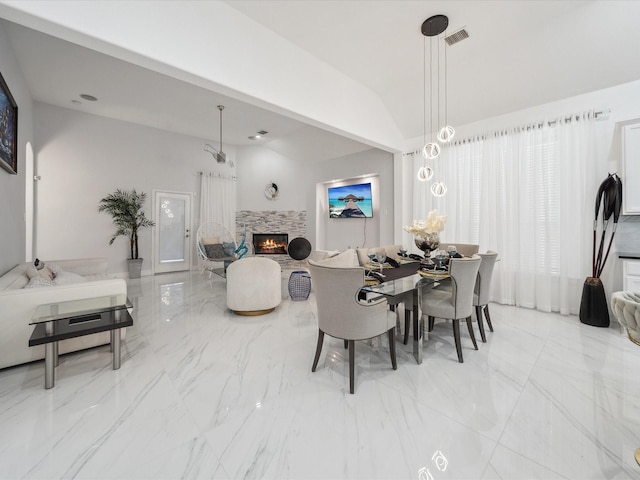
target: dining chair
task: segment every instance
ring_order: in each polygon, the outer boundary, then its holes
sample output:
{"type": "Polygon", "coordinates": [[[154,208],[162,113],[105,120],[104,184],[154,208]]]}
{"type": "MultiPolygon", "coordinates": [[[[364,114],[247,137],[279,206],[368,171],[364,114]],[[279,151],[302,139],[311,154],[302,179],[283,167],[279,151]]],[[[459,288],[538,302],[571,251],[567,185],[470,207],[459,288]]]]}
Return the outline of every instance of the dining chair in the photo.
{"type": "Polygon", "coordinates": [[[459,323],[460,319],[466,319],[468,329],[474,348],[478,349],[472,325],[473,302],[474,288],[482,258],[476,254],[469,258],[451,258],[449,264],[449,274],[451,278],[451,289],[421,289],[421,308],[422,314],[428,317],[429,330],[432,330],[436,318],[448,319],[452,320],[454,338],[459,362],[463,363],[459,323]]]}
{"type": "MultiPolygon", "coordinates": [[[[628,291],[619,291],[613,293],[611,299],[611,307],[616,318],[621,326],[626,329],[629,340],[640,347],[640,293],[628,291]]],[[[637,448],[634,453],[635,460],[640,466],[640,448],[637,448]]]]}
{"type": "Polygon", "coordinates": [[[479,249],[479,245],[475,244],[451,243],[439,243],[438,249],[446,251],[449,246],[455,246],[458,253],[463,256],[467,257],[471,257],[473,255],[478,253],[479,249]]]}
{"type": "Polygon", "coordinates": [[[353,394],[355,389],[355,341],[371,339],[387,332],[391,361],[393,370],[397,369],[394,331],[396,323],[396,314],[388,310],[387,300],[383,298],[369,302],[358,300],[360,290],[365,284],[365,270],[361,267],[339,267],[323,265],[308,259],[310,273],[314,288],[317,307],[318,335],[317,346],[312,368],[312,372],[316,371],[322,348],[325,334],[344,341],[349,350],[349,363],[350,393],[353,394]]]}
{"type": "Polygon", "coordinates": [[[498,256],[497,252],[489,250],[483,254],[478,254],[482,260],[479,269],[474,291],[473,302],[482,342],[486,343],[486,338],[483,319],[483,310],[490,330],[493,333],[493,328],[489,311],[490,291],[494,267],[498,256]]]}

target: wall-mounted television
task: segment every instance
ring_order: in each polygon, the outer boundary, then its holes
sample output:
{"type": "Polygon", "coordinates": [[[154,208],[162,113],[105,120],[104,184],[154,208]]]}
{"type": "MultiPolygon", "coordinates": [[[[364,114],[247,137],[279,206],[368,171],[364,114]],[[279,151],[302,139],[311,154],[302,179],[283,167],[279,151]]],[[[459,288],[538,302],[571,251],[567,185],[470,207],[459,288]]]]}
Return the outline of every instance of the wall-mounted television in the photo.
{"type": "Polygon", "coordinates": [[[373,216],[372,203],[372,194],[371,183],[363,183],[334,187],[328,187],[329,212],[330,218],[370,218],[373,216]]]}

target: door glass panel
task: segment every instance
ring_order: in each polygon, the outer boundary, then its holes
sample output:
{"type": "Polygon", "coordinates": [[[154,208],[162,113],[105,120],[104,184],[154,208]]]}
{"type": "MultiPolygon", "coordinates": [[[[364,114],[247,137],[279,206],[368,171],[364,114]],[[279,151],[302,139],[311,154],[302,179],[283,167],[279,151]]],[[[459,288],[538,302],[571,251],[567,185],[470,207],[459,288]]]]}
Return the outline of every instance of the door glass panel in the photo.
{"type": "Polygon", "coordinates": [[[179,262],[184,262],[186,221],[185,214],[185,204],[184,200],[170,197],[161,196],[159,199],[160,203],[159,222],[158,228],[159,236],[159,257],[160,263],[179,262]]]}

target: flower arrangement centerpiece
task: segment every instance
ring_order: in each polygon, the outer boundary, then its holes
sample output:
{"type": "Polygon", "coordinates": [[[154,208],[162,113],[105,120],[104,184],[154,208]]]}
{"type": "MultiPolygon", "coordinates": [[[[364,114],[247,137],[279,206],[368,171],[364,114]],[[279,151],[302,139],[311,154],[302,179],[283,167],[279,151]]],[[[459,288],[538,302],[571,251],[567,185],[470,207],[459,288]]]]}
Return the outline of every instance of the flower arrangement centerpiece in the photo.
{"type": "Polygon", "coordinates": [[[427,218],[424,220],[414,220],[412,225],[403,227],[405,231],[414,235],[414,240],[417,247],[424,252],[430,252],[438,247],[440,242],[439,233],[443,231],[447,217],[446,215],[439,215],[437,210],[436,209],[429,211],[427,218]]]}

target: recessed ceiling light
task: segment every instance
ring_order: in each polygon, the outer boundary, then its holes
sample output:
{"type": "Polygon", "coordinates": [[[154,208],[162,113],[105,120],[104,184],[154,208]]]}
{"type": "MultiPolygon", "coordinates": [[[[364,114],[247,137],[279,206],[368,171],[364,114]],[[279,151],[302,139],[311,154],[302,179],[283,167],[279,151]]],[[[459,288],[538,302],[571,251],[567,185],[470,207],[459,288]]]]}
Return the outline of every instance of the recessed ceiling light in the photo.
{"type": "Polygon", "coordinates": [[[82,104],[82,102],[78,100],[75,99],[71,101],[71,103],[76,104],[82,104]]]}
{"type": "Polygon", "coordinates": [[[257,132],[259,136],[266,135],[268,132],[264,130],[259,131],[257,132]]]}
{"type": "Polygon", "coordinates": [[[251,140],[256,140],[261,138],[261,136],[259,135],[254,135],[247,137],[251,140]]]}
{"type": "Polygon", "coordinates": [[[80,97],[88,101],[92,101],[94,102],[98,100],[97,97],[87,94],[80,94],[80,97]]]}

